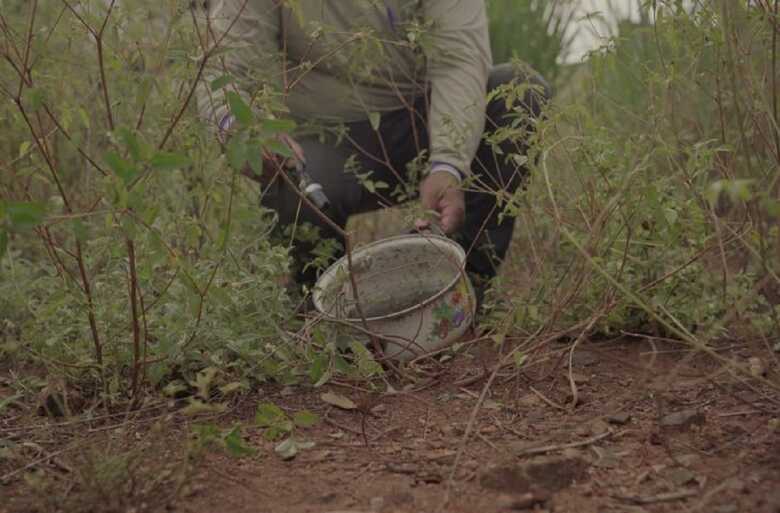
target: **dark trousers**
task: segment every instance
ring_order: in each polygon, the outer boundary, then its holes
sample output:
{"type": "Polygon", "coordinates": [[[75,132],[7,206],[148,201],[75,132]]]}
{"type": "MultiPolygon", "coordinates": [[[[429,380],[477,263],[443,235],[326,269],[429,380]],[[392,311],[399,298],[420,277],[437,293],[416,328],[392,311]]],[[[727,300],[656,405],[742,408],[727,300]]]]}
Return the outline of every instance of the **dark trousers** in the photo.
{"type": "MultiPolygon", "coordinates": [[[[308,172],[314,180],[321,184],[331,203],[329,217],[343,228],[350,215],[378,209],[410,198],[392,194],[415,177],[411,176],[412,164],[429,145],[426,117],[428,99],[423,95],[412,107],[382,114],[377,131],[368,121],[348,123],[340,135],[329,134],[299,139],[307,161],[308,172]],[[370,182],[385,182],[387,187],[371,191],[358,176],[368,172],[370,182]]],[[[485,281],[495,276],[510,244],[514,227],[514,218],[507,216],[500,220],[495,191],[515,192],[522,182],[527,168],[511,156],[525,155],[528,148],[526,142],[515,138],[498,141],[500,151],[496,151],[490,137],[503,127],[515,124],[529,132],[533,129],[533,120],[541,115],[542,108],[550,96],[549,86],[541,77],[526,68],[505,64],[494,67],[489,77],[488,90],[492,91],[505,84],[516,83],[525,94],[509,106],[505,97],[494,99],[487,105],[485,134],[471,167],[474,184],[467,187],[465,192],[466,218],[461,230],[454,237],[468,253],[466,271],[485,281]]],[[[295,279],[299,284],[314,285],[317,269],[309,265],[317,255],[317,244],[306,224],[318,227],[320,239],[334,239],[340,243],[332,256],[337,258],[343,255],[343,242],[338,234],[302,203],[296,193],[277,181],[268,194],[264,195],[261,202],[265,207],[275,210],[279,217],[278,233],[290,236],[293,224],[297,233],[292,251],[295,279]]]]}

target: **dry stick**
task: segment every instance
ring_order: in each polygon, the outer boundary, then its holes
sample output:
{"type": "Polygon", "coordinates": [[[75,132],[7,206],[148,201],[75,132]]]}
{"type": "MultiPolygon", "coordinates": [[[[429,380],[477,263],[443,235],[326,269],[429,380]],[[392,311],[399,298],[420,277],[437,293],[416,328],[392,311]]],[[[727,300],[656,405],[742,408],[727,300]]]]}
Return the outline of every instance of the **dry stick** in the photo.
{"type": "Polygon", "coordinates": [[[651,496],[631,496],[611,495],[612,498],[632,503],[638,505],[645,505],[663,502],[671,502],[697,496],[699,493],[695,490],[684,490],[676,492],[666,493],[651,496]]]}
{"type": "Polygon", "coordinates": [[[138,279],[136,269],[136,262],[135,247],[131,238],[125,239],[129,262],[129,295],[131,310],[131,317],[133,340],[133,366],[131,370],[131,396],[135,399],[139,384],[139,371],[141,354],[140,328],[138,306],[138,279]]]}
{"type": "Polygon", "coordinates": [[[20,75],[20,81],[17,92],[17,98],[21,98],[27,75],[31,72],[28,68],[30,54],[32,45],[34,24],[37,12],[38,1],[34,0],[29,20],[24,56],[21,63],[21,70],[17,70],[20,75]]]}
{"type": "Polygon", "coordinates": [[[596,322],[604,316],[607,310],[599,314],[594,315],[588,325],[583,329],[578,337],[572,345],[569,354],[568,377],[570,387],[572,395],[571,409],[574,409],[577,405],[579,400],[578,389],[573,376],[573,359],[575,350],[579,344],[590,331],[596,322]]]}
{"type": "MultiPolygon", "coordinates": [[[[554,444],[536,447],[533,447],[519,451],[515,456],[524,456],[541,454],[558,451],[566,449],[588,446],[616,434],[614,431],[610,430],[606,432],[581,441],[562,444],[554,444]]],[[[619,436],[622,432],[618,433],[619,436]]]]}
{"type": "MultiPolygon", "coordinates": [[[[23,59],[21,53],[15,44],[15,33],[11,30],[8,22],[0,12],[0,29],[4,34],[7,49],[13,50],[16,58],[21,62],[23,59]]],[[[16,67],[16,65],[11,58],[10,52],[7,51],[2,54],[12,66],[16,67]]],[[[8,96],[14,96],[10,92],[8,96]]]]}
{"type": "Polygon", "coordinates": [[[106,79],[103,51],[103,35],[109,19],[112,13],[116,0],[111,0],[110,4],[100,30],[96,33],[93,32],[93,36],[96,41],[98,61],[101,85],[106,111],[107,118],[110,130],[114,131],[114,122],[109,95],[107,77],[106,79]]]}
{"type": "Polygon", "coordinates": [[[552,407],[562,411],[568,411],[564,406],[560,405],[553,401],[548,398],[534,387],[529,385],[530,391],[536,395],[547,404],[552,407]]]}

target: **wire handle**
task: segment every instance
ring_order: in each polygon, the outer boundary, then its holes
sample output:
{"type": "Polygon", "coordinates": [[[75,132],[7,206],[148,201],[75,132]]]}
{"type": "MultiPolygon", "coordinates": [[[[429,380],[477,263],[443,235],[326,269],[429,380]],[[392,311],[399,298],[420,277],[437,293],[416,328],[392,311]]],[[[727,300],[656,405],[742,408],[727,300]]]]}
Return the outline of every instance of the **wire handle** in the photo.
{"type": "Polygon", "coordinates": [[[447,235],[442,228],[440,223],[434,221],[430,221],[426,227],[421,229],[415,227],[409,232],[412,234],[429,234],[442,237],[447,237],[447,235]]]}

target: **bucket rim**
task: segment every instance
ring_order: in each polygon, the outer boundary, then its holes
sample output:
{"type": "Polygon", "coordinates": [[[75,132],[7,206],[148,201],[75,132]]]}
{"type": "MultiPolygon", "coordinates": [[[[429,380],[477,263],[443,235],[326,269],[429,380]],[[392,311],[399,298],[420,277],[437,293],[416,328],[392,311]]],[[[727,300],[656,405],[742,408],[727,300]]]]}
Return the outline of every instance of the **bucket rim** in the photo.
{"type": "MultiPolygon", "coordinates": [[[[356,252],[363,252],[377,246],[381,246],[391,242],[407,239],[418,240],[437,240],[446,244],[456,252],[460,262],[460,267],[452,280],[438,292],[430,297],[412,306],[390,314],[365,318],[366,322],[391,320],[408,314],[421,309],[436,301],[454,288],[461,279],[468,279],[465,270],[466,252],[459,244],[448,237],[434,234],[405,234],[385,238],[375,241],[358,248],[356,252]]],[[[342,266],[347,266],[347,259],[345,255],[328,267],[318,278],[312,297],[315,309],[321,314],[328,318],[348,323],[363,322],[363,317],[353,317],[341,318],[324,311],[321,299],[324,290],[318,286],[322,278],[342,266]]]]}

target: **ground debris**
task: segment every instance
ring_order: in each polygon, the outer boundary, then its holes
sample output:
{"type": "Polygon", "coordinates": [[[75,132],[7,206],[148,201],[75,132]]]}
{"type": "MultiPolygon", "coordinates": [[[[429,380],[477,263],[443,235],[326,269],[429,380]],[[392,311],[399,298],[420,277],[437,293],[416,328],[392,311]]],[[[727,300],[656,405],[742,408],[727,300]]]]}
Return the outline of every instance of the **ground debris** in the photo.
{"type": "Polygon", "coordinates": [[[707,421],[704,413],[696,409],[689,409],[687,410],[683,410],[666,415],[660,421],[660,426],[664,428],[671,428],[688,429],[695,425],[702,425],[707,421]]]}
{"type": "Polygon", "coordinates": [[[516,496],[543,491],[554,493],[570,486],[575,482],[584,479],[589,465],[583,458],[572,456],[538,458],[521,464],[513,464],[495,467],[488,470],[481,476],[480,482],[483,487],[516,496]]]}
{"type": "Polygon", "coordinates": [[[683,486],[695,480],[697,476],[691,471],[685,468],[671,468],[661,472],[661,476],[676,486],[683,486]]]}
{"type": "Polygon", "coordinates": [[[387,472],[395,473],[400,474],[413,475],[417,473],[420,467],[416,464],[412,463],[399,463],[391,462],[386,465],[387,472]]]}
{"type": "Polygon", "coordinates": [[[767,375],[767,369],[766,365],[762,359],[757,357],[750,357],[748,360],[748,367],[750,374],[754,377],[761,377],[767,375]]]}
{"type": "Polygon", "coordinates": [[[608,416],[606,421],[611,424],[620,425],[624,425],[628,423],[631,419],[631,414],[624,412],[613,414],[608,416]]]}
{"type": "Polygon", "coordinates": [[[496,506],[501,510],[515,510],[517,511],[531,508],[538,504],[542,504],[546,502],[550,499],[550,494],[543,490],[538,490],[534,492],[529,492],[522,494],[502,494],[497,497],[496,502],[496,506]]]}
{"type": "Polygon", "coordinates": [[[698,492],[694,490],[684,490],[670,493],[664,493],[652,496],[635,496],[613,495],[613,498],[638,505],[646,505],[664,502],[671,502],[688,498],[698,495],[698,492]]]}

